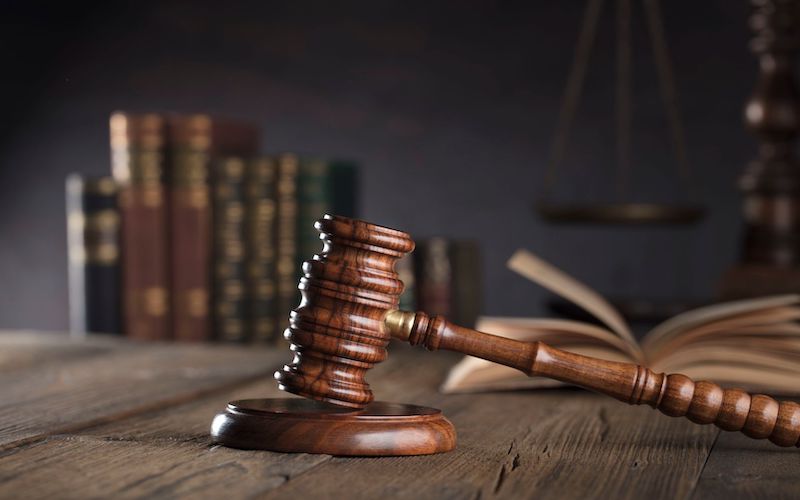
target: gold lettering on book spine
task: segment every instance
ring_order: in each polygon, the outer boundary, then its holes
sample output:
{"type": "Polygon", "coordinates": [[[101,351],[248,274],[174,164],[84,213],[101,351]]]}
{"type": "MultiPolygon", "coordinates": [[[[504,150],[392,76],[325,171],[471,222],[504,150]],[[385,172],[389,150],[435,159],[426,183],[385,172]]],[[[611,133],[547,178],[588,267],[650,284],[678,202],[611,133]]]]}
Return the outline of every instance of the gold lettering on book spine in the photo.
{"type": "Polygon", "coordinates": [[[162,317],[166,315],[168,311],[168,295],[166,289],[159,287],[151,287],[143,290],[141,297],[143,304],[143,309],[146,315],[157,317],[162,317]]]}
{"type": "Polygon", "coordinates": [[[208,316],[208,292],[203,288],[192,288],[194,289],[187,290],[184,298],[188,313],[190,317],[200,318],[208,316]]]}

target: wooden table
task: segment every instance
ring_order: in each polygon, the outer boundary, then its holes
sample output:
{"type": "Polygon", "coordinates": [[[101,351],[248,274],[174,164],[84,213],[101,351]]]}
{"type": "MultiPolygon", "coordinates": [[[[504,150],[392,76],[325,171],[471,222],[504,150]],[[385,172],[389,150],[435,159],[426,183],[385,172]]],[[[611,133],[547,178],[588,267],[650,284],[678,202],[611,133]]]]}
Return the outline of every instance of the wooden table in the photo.
{"type": "Polygon", "coordinates": [[[143,344],[102,337],[72,343],[65,335],[0,332],[0,498],[216,497],[333,498],[650,498],[800,498],[800,450],[779,447],[664,416],[648,408],[633,408],[580,390],[564,390],[443,396],[435,389],[456,357],[394,345],[390,359],[375,369],[369,380],[380,398],[441,407],[459,430],[459,445],[455,451],[435,456],[379,458],[338,458],[324,455],[286,454],[229,449],[211,444],[207,433],[212,417],[232,398],[285,396],[276,389],[271,373],[291,356],[287,350],[216,345],[143,344]]]}

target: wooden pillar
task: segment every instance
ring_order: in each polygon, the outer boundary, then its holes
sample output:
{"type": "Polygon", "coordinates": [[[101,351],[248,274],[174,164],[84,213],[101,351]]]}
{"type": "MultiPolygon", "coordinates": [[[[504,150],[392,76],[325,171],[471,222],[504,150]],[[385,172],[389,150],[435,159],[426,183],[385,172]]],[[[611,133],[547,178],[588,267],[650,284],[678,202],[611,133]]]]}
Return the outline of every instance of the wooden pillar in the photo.
{"type": "Polygon", "coordinates": [[[755,8],[749,22],[755,34],[750,47],[758,57],[760,72],[754,93],[745,108],[745,122],[759,141],[758,157],[749,164],[739,181],[739,186],[744,196],[744,230],[740,262],[724,276],[721,288],[722,298],[738,298],[777,293],[800,292],[800,167],[795,150],[797,137],[800,130],[800,99],[794,75],[794,66],[800,41],[800,3],[796,0],[751,0],[755,8]]]}

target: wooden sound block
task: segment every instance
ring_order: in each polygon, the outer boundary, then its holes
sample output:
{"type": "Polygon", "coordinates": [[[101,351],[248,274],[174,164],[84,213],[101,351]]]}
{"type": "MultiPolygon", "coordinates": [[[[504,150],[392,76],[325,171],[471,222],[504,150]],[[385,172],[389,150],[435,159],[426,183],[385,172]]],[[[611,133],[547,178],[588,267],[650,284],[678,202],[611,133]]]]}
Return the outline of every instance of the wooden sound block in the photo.
{"type": "Polygon", "coordinates": [[[298,398],[250,399],[230,402],[224,412],[217,415],[212,422],[211,435],[214,442],[233,448],[267,450],[281,452],[317,453],[344,456],[386,456],[435,454],[452,450],[457,442],[455,428],[438,409],[414,405],[383,402],[373,402],[362,410],[348,408],[318,401],[298,398]]]}

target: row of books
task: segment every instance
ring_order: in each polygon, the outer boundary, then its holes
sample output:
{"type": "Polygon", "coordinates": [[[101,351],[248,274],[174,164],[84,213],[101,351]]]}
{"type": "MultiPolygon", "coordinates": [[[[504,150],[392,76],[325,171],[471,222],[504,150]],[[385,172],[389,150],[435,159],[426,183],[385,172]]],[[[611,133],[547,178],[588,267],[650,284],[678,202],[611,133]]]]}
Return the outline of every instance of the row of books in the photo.
{"type": "Polygon", "coordinates": [[[259,130],[253,124],[197,114],[190,115],[116,112],[110,118],[111,176],[97,179],[72,174],[67,181],[67,214],[70,296],[70,330],[78,335],[87,332],[123,333],[133,338],[152,340],[210,340],[271,342],[280,338],[289,312],[298,302],[297,282],[302,261],[320,250],[321,244],[312,223],[325,212],[357,217],[358,167],[352,163],[299,157],[291,152],[270,156],[260,155],[259,130]]]}

